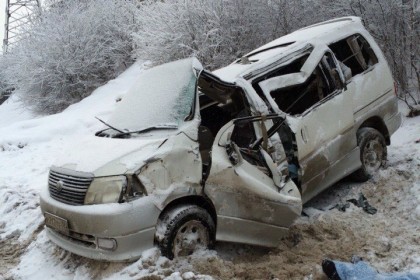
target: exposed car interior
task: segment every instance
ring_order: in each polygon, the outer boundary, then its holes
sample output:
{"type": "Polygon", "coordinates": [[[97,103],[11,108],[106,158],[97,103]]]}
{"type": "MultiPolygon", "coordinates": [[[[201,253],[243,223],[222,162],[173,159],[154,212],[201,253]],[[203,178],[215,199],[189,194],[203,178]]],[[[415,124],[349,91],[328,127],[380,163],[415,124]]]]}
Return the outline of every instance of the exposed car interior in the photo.
{"type": "Polygon", "coordinates": [[[369,44],[363,36],[359,34],[356,34],[341,40],[329,45],[329,47],[334,53],[338,60],[351,69],[352,76],[358,75],[366,70],[371,66],[377,63],[378,60],[374,52],[369,44]]]}
{"type": "MultiPolygon", "coordinates": [[[[328,46],[334,53],[337,59],[334,59],[331,52],[326,52],[312,73],[304,82],[277,88],[270,91],[270,95],[280,110],[293,116],[305,114],[313,107],[326,101],[345,86],[342,80],[338,69],[341,68],[345,81],[349,80],[354,76],[363,72],[379,61],[367,41],[358,33],[328,46]]],[[[203,176],[204,180],[210,171],[211,161],[211,150],[214,138],[221,127],[233,119],[251,116],[247,102],[242,89],[232,84],[225,82],[205,71],[199,80],[201,125],[199,131],[200,152],[203,160],[203,176]]],[[[267,157],[263,153],[270,154],[274,162],[276,162],[273,156],[274,147],[269,147],[255,136],[255,122],[259,123],[264,130],[270,130],[270,135],[264,135],[269,138],[278,133],[287,160],[288,168],[288,175],[294,180],[296,185],[300,187],[299,163],[295,154],[297,150],[295,142],[295,136],[283,122],[273,120],[266,129],[262,120],[257,121],[250,121],[236,122],[230,140],[237,145],[243,158],[273,179],[273,172],[267,165],[267,157]],[[274,127],[277,131],[272,131],[274,127]]],[[[300,57],[287,64],[272,71],[254,80],[252,84],[258,95],[269,105],[261,87],[260,82],[288,74],[299,73],[311,54],[306,52],[300,57]]]]}
{"type": "Polygon", "coordinates": [[[200,151],[203,164],[203,178],[206,178],[211,164],[211,158],[210,154],[214,138],[222,126],[223,126],[231,120],[235,118],[250,116],[250,111],[249,106],[241,88],[229,83],[223,82],[213,75],[205,71],[203,71],[198,81],[201,122],[198,133],[198,137],[200,146],[200,151]]]}
{"type": "MultiPolygon", "coordinates": [[[[303,113],[317,103],[322,100],[341,87],[341,83],[336,64],[335,63],[330,53],[326,53],[318,65],[313,72],[305,82],[285,87],[281,87],[270,92],[271,96],[276,103],[279,109],[284,112],[291,115],[298,115],[303,113]]],[[[294,73],[298,73],[306,61],[309,55],[306,55],[281,68],[258,79],[253,82],[253,86],[262,98],[266,99],[259,84],[262,81],[275,77],[294,73]]]]}
{"type": "Polygon", "coordinates": [[[281,145],[287,149],[285,156],[289,164],[293,164],[299,166],[293,152],[297,148],[292,145],[294,136],[283,120],[278,118],[272,119],[272,126],[266,128],[265,139],[256,139],[254,123],[256,122],[265,127],[262,120],[251,116],[249,106],[242,89],[232,84],[226,83],[211,74],[204,72],[200,77],[198,85],[200,93],[199,96],[201,123],[198,136],[203,167],[203,179],[205,180],[209,173],[211,165],[211,150],[214,138],[221,127],[233,119],[241,118],[244,120],[235,122],[235,126],[230,139],[238,147],[243,159],[255,166],[269,177],[273,178],[273,171],[268,167],[267,162],[268,158],[261,153],[273,154],[274,148],[262,144],[278,132],[281,140],[281,145]],[[262,146],[264,151],[260,151],[262,146]]]}

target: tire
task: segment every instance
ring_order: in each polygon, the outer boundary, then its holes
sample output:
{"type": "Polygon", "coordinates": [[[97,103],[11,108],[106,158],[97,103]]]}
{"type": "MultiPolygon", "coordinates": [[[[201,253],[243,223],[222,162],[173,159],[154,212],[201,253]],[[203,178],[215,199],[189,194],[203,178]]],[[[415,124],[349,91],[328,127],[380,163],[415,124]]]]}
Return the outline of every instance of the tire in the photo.
{"type": "Polygon", "coordinates": [[[163,215],[158,221],[156,231],[155,240],[163,255],[172,260],[174,257],[190,255],[196,250],[200,248],[214,248],[215,240],[215,234],[216,230],[214,221],[208,212],[202,208],[195,205],[182,205],[171,209],[165,213],[163,215]]]}
{"type": "Polygon", "coordinates": [[[362,165],[362,167],[351,175],[352,179],[359,182],[364,182],[368,180],[377,173],[380,168],[385,166],[387,157],[387,148],[385,139],[383,135],[377,130],[373,128],[366,127],[360,129],[357,133],[357,137],[358,145],[360,149],[360,158],[362,165]]]}

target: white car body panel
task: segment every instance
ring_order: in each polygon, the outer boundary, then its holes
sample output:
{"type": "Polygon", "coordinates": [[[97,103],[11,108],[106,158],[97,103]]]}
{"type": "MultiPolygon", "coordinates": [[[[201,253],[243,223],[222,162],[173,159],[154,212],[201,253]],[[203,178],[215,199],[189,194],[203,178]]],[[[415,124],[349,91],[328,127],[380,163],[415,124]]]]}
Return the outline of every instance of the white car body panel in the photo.
{"type": "MultiPolygon", "coordinates": [[[[361,166],[360,155],[356,135],[357,130],[364,125],[373,126],[382,132],[389,143],[389,136],[399,127],[401,121],[394,94],[391,72],[382,53],[359,19],[352,16],[329,21],[299,30],[267,44],[229,65],[212,73],[206,72],[196,58],[176,62],[188,67],[189,75],[180,77],[196,81],[194,96],[189,115],[177,121],[183,124],[174,130],[154,131],[124,139],[89,137],[78,142],[80,153],[75,154],[73,149],[66,150],[51,170],[49,188],[41,193],[41,209],[47,217],[57,217],[57,223],[68,223],[64,231],[50,222],[47,227],[50,238],[61,247],[80,255],[97,259],[120,261],[138,258],[142,251],[153,246],[156,239],[156,225],[163,214],[177,205],[194,204],[207,210],[217,226],[216,239],[265,246],[277,246],[289,228],[301,213],[303,203],[361,166]],[[340,88],[298,114],[283,112],[271,93],[277,90],[305,84],[322,62],[326,64],[325,53],[330,53],[336,68],[332,68],[340,81],[340,88]],[[350,79],[328,46],[355,34],[360,34],[368,41],[379,62],[350,79]],[[89,205],[65,203],[65,193],[87,191],[90,185],[83,186],[83,191],[78,190],[80,182],[112,177],[127,178],[121,189],[120,203],[89,205]],[[271,77],[273,72],[307,56],[306,60],[297,72],[271,77]],[[110,251],[99,248],[98,240],[102,238],[111,239],[118,245],[110,251]],[[88,152],[90,146],[101,147],[101,155],[88,152]],[[238,139],[232,137],[237,127],[240,134],[238,139]],[[60,201],[53,197],[64,190],[60,201]]],[[[131,109],[128,100],[115,119],[121,123],[133,123],[123,115],[125,108],[131,109]]],[[[137,87],[127,99],[141,105],[141,100],[136,98],[137,87]]],[[[124,135],[124,131],[117,130],[107,136],[124,135]]],[[[130,113],[131,118],[137,118],[135,108],[130,113]]],[[[173,81],[164,76],[166,85],[173,81]]]]}

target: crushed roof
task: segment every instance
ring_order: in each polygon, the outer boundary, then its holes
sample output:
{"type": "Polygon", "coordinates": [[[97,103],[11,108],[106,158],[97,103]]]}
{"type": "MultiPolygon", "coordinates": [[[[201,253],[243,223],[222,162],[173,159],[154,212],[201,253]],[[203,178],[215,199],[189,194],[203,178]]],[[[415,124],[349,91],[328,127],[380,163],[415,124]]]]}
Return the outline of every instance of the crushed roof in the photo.
{"type": "Polygon", "coordinates": [[[251,70],[255,69],[260,64],[274,58],[279,58],[286,55],[304,48],[309,44],[313,45],[313,46],[322,44],[327,45],[333,42],[338,38],[337,34],[344,34],[359,29],[364,29],[360,17],[342,17],[319,23],[303,28],[281,37],[254,50],[245,55],[248,60],[244,59],[239,59],[227,66],[212,72],[226,82],[234,82],[238,77],[246,74],[251,70]]]}

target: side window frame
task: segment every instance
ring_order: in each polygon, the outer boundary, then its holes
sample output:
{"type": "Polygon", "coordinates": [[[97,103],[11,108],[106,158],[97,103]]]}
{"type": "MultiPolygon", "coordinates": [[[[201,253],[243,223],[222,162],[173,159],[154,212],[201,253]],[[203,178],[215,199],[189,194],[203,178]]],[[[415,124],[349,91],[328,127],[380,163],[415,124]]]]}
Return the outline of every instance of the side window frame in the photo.
{"type": "Polygon", "coordinates": [[[367,40],[363,35],[359,34],[357,34],[358,38],[357,39],[358,42],[362,52],[362,56],[363,56],[367,67],[366,68],[364,72],[368,71],[375,66],[379,62],[378,57],[367,40]],[[367,60],[366,61],[366,57],[367,55],[369,59],[367,60]],[[369,60],[373,60],[372,61],[370,65],[369,60]],[[366,44],[366,46],[363,45],[366,44]],[[366,53],[363,52],[366,51],[366,53]]]}
{"type": "Polygon", "coordinates": [[[347,78],[346,82],[352,81],[353,77],[363,74],[372,70],[379,61],[378,56],[375,52],[366,38],[362,34],[358,33],[355,33],[351,35],[340,39],[328,45],[328,46],[337,59],[352,71],[351,78],[347,78]],[[346,48],[347,46],[351,52],[351,55],[344,58],[338,53],[335,44],[346,44],[346,48]],[[353,59],[357,62],[357,66],[362,69],[355,74],[354,67],[348,64],[348,60],[353,59]],[[366,55],[369,56],[372,62],[370,65],[366,59],[366,55]],[[354,43],[350,43],[352,39],[354,43]],[[364,54],[363,51],[367,51],[364,54]]]}
{"type": "Polygon", "coordinates": [[[342,93],[345,86],[344,75],[340,66],[337,59],[334,54],[331,50],[327,50],[324,54],[317,67],[321,70],[322,78],[327,85],[329,93],[322,98],[304,111],[304,112],[299,115],[304,116],[308,114],[314,109],[318,107],[322,104],[328,101],[338,95],[342,93]],[[336,72],[336,77],[333,77],[333,74],[330,73],[334,71],[335,68],[336,72]],[[334,83],[335,88],[331,91],[331,83],[334,83]],[[329,57],[330,60],[328,60],[328,55],[329,57]]]}
{"type": "MultiPolygon", "coordinates": [[[[345,83],[344,76],[339,63],[334,54],[330,49],[326,49],[323,53],[322,57],[318,60],[316,66],[304,82],[294,85],[286,85],[282,88],[274,89],[262,94],[267,95],[266,97],[269,103],[276,103],[275,105],[280,110],[292,116],[302,116],[307,114],[311,110],[318,106],[317,104],[322,104],[327,99],[340,93],[345,87],[345,83]]],[[[272,79],[276,79],[275,75],[272,79]]]]}
{"type": "Polygon", "coordinates": [[[341,68],[338,62],[338,61],[332,51],[331,52],[330,50],[325,52],[323,57],[321,60],[321,64],[325,69],[325,73],[323,73],[325,77],[328,82],[330,89],[330,91],[327,96],[335,94],[337,91],[341,91],[344,87],[344,76],[341,68]],[[331,84],[333,84],[334,88],[334,89],[331,88],[331,84]]]}

